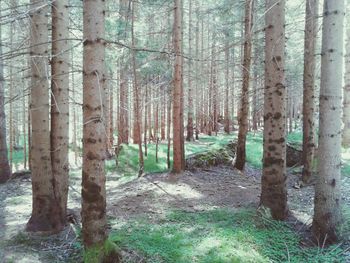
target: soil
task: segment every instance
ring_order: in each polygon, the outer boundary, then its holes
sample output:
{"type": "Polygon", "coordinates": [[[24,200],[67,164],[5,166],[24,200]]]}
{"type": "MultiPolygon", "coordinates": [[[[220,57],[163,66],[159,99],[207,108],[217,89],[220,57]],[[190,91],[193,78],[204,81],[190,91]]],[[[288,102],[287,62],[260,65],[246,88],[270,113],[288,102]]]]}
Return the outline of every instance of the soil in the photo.
{"type": "MultiPolygon", "coordinates": [[[[219,166],[191,171],[187,171],[179,177],[168,173],[152,174],[126,182],[116,174],[107,175],[108,216],[111,221],[120,224],[132,218],[146,215],[151,221],[156,221],[165,216],[168,211],[178,209],[195,212],[205,210],[209,208],[235,208],[251,206],[257,207],[259,203],[261,171],[248,167],[243,174],[227,166],[219,166]]],[[[24,230],[31,213],[31,184],[29,176],[18,176],[0,187],[0,262],[46,262],[80,262],[80,247],[77,242],[76,227],[71,223],[62,234],[51,237],[42,237],[28,234],[24,230]]],[[[290,221],[295,227],[298,232],[307,233],[311,223],[313,208],[313,186],[298,188],[299,174],[290,169],[288,177],[289,205],[292,216],[290,221]]],[[[80,177],[72,177],[70,184],[69,203],[70,213],[74,220],[79,222],[80,192],[80,177]]],[[[350,196],[346,194],[346,189],[350,189],[350,178],[344,178],[342,184],[343,202],[350,206],[350,196]]]]}

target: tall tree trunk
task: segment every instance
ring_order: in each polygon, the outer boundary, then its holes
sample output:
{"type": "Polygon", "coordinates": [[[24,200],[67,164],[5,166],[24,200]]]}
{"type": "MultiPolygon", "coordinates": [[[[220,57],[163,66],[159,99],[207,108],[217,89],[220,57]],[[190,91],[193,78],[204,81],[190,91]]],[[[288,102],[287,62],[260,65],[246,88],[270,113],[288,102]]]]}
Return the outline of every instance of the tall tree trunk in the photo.
{"type": "Polygon", "coordinates": [[[304,183],[308,183],[309,180],[312,174],[312,164],[314,156],[315,142],[315,130],[314,113],[315,103],[314,99],[315,95],[315,66],[316,64],[315,51],[317,40],[317,30],[318,8],[318,0],[307,0],[306,3],[305,29],[304,58],[304,70],[303,93],[303,166],[302,179],[304,183]]]}
{"type": "Polygon", "coordinates": [[[172,104],[172,94],[170,86],[169,86],[167,92],[169,96],[168,95],[167,104],[167,166],[168,170],[170,169],[171,165],[170,156],[171,138],[171,129],[172,111],[171,112],[172,104]]]}
{"type": "Polygon", "coordinates": [[[66,222],[66,216],[68,192],[69,162],[68,156],[69,136],[69,44],[67,39],[69,38],[69,19],[68,0],[61,0],[52,3],[52,51],[51,86],[52,96],[51,100],[52,104],[51,113],[51,158],[52,170],[54,181],[54,189],[55,195],[59,202],[59,215],[61,223],[64,226],[66,222]]]}
{"type": "MultiPolygon", "coordinates": [[[[161,102],[162,100],[161,107],[161,140],[164,141],[166,137],[165,135],[166,133],[165,129],[166,127],[166,93],[164,85],[161,90],[161,102]]],[[[145,119],[146,121],[146,118],[145,119]]]]}
{"type": "MultiPolygon", "coordinates": [[[[74,154],[74,164],[77,165],[78,163],[78,154],[77,135],[77,124],[76,104],[75,100],[76,96],[75,89],[75,85],[74,70],[72,70],[71,75],[72,96],[73,100],[72,104],[73,120],[73,135],[72,142],[74,154]]],[[[74,62],[74,52],[72,48],[71,51],[71,64],[73,68],[74,62]]]]}
{"type": "Polygon", "coordinates": [[[248,130],[249,97],[250,72],[251,62],[252,35],[253,13],[253,8],[254,0],[246,0],[245,9],[245,31],[244,36],[245,40],[244,44],[244,48],[243,73],[243,79],[241,95],[241,100],[240,105],[241,107],[239,117],[239,128],[237,146],[236,153],[236,157],[234,167],[239,170],[243,170],[245,165],[246,159],[246,138],[248,130]]]}
{"type": "Polygon", "coordinates": [[[188,109],[187,128],[187,134],[186,141],[192,141],[194,140],[193,131],[194,130],[193,125],[193,100],[192,79],[192,57],[191,59],[192,51],[192,24],[191,26],[192,20],[192,0],[188,0],[189,6],[189,19],[188,23],[189,23],[188,29],[189,39],[189,43],[188,41],[189,46],[188,57],[189,55],[190,59],[188,59],[188,109]]]}
{"type": "Polygon", "coordinates": [[[149,104],[148,97],[148,83],[146,83],[145,88],[145,99],[144,106],[145,104],[144,119],[144,140],[145,156],[147,156],[148,155],[147,140],[148,122],[147,123],[148,118],[147,113],[148,115],[148,109],[149,107],[148,102],[149,104]]]}
{"type": "Polygon", "coordinates": [[[131,42],[132,48],[132,62],[133,74],[134,96],[134,112],[135,114],[134,119],[135,117],[134,124],[134,143],[137,143],[139,148],[139,170],[138,175],[140,176],[143,174],[144,170],[144,162],[142,146],[141,128],[142,126],[141,120],[140,93],[140,89],[138,83],[136,68],[136,62],[135,39],[134,28],[135,16],[135,0],[133,0],[132,3],[132,10],[131,19],[132,23],[131,28],[131,32],[132,44],[131,42]]]}
{"type": "Polygon", "coordinates": [[[274,219],[282,220],[286,218],[288,209],[287,204],[286,171],[286,143],[285,139],[286,135],[286,94],[284,70],[285,62],[285,0],[267,0],[265,19],[266,24],[265,35],[266,42],[265,47],[265,86],[264,109],[264,143],[262,185],[261,202],[262,206],[270,209],[271,214],[274,219]]]}
{"type": "Polygon", "coordinates": [[[174,47],[175,55],[174,78],[173,107],[173,173],[181,173],[185,168],[184,138],[183,109],[183,69],[182,46],[182,0],[174,0],[175,7],[174,8],[174,47]]]}
{"type": "Polygon", "coordinates": [[[225,37],[226,38],[225,45],[225,90],[224,117],[224,130],[226,134],[230,134],[230,121],[229,102],[229,96],[230,84],[229,80],[230,68],[229,63],[230,65],[230,55],[229,38],[229,34],[230,33],[226,32],[225,37]]]}
{"type": "MultiPolygon", "coordinates": [[[[11,175],[11,171],[8,158],[8,152],[6,138],[6,128],[5,107],[5,98],[4,94],[5,88],[5,84],[3,64],[2,55],[2,45],[1,24],[0,27],[0,183],[4,183],[9,179],[11,175]]],[[[1,8],[0,10],[0,17],[1,15],[1,8]]],[[[1,2],[0,0],[0,4],[1,6],[1,2]]]]}
{"type": "Polygon", "coordinates": [[[318,169],[318,175],[315,187],[314,212],[313,225],[312,227],[313,233],[320,244],[336,242],[339,237],[339,227],[341,220],[340,194],[341,174],[341,119],[342,109],[341,105],[342,99],[343,55],[343,36],[345,9],[345,5],[344,0],[325,0],[324,7],[322,38],[320,105],[319,128],[318,169]]]}
{"type": "Polygon", "coordinates": [[[83,1],[83,37],[84,41],[83,56],[83,151],[82,186],[82,233],[85,250],[96,249],[99,257],[97,262],[103,262],[103,247],[107,237],[106,201],[105,174],[106,142],[107,138],[105,128],[103,112],[105,74],[104,70],[105,54],[104,38],[105,34],[104,22],[105,18],[105,0],[96,0],[94,1],[83,1]]]}
{"type": "Polygon", "coordinates": [[[47,77],[48,62],[48,19],[47,15],[49,8],[48,4],[35,0],[31,0],[31,27],[30,42],[31,46],[30,50],[31,58],[31,113],[32,131],[31,154],[32,188],[32,199],[33,203],[32,210],[32,214],[27,225],[27,231],[52,233],[60,231],[64,226],[61,221],[60,201],[58,196],[56,196],[56,181],[53,175],[51,161],[50,134],[50,126],[49,113],[50,109],[49,96],[49,90],[47,77]]]}
{"type": "MultiPolygon", "coordinates": [[[[124,50],[120,61],[119,79],[120,83],[119,106],[119,114],[118,119],[119,117],[118,128],[118,146],[121,144],[129,144],[129,104],[128,100],[129,89],[127,71],[128,67],[126,61],[126,55],[124,50]]],[[[128,7],[128,0],[119,0],[120,8],[120,18],[122,25],[127,24],[128,12],[129,14],[128,7]]],[[[122,39],[126,38],[126,36],[122,36],[120,33],[119,38],[122,39]]],[[[121,32],[127,32],[126,28],[121,32]]]]}
{"type": "MultiPolygon", "coordinates": [[[[347,36],[346,40],[345,57],[345,68],[344,83],[345,83],[343,95],[344,96],[343,103],[343,121],[344,125],[342,139],[343,145],[346,147],[350,147],[350,18],[349,16],[347,17],[346,26],[347,30],[346,31],[347,36]]],[[[347,14],[349,14],[350,12],[350,6],[346,9],[348,10],[347,14]]]]}

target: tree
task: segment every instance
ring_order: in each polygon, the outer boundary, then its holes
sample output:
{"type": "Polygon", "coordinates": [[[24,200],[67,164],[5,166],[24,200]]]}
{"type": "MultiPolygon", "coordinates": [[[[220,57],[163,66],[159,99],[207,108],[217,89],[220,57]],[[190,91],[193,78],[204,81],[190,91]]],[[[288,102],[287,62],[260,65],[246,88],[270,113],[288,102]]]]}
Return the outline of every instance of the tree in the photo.
{"type": "Polygon", "coordinates": [[[304,68],[303,91],[303,166],[302,179],[304,183],[308,183],[312,174],[312,164],[314,156],[315,142],[315,129],[314,114],[315,100],[314,102],[315,94],[315,67],[316,63],[315,56],[315,51],[317,40],[317,32],[318,0],[307,0],[306,3],[305,29],[304,56],[304,68]]]}
{"type": "Polygon", "coordinates": [[[31,161],[32,183],[32,191],[33,199],[32,214],[27,224],[27,231],[51,233],[59,232],[64,226],[61,221],[60,210],[60,203],[55,193],[55,185],[56,181],[52,172],[51,158],[50,135],[49,108],[50,110],[49,95],[49,90],[47,77],[48,62],[48,19],[47,14],[49,9],[47,4],[40,1],[31,0],[30,27],[30,35],[31,83],[31,103],[30,107],[31,113],[31,125],[32,129],[31,140],[31,161]]]}
{"type": "Polygon", "coordinates": [[[68,0],[56,1],[52,3],[52,46],[51,79],[52,101],[51,116],[51,159],[54,182],[53,186],[56,198],[58,198],[59,206],[59,216],[63,227],[66,222],[66,215],[68,191],[69,162],[68,157],[69,131],[69,51],[69,44],[67,39],[69,38],[69,19],[68,0]]]}
{"type": "Polygon", "coordinates": [[[239,128],[237,145],[235,162],[234,167],[239,170],[243,170],[245,165],[246,157],[246,138],[248,130],[248,124],[249,102],[249,93],[250,73],[251,61],[252,39],[253,8],[254,0],[246,0],[245,5],[245,17],[244,50],[244,56],[242,69],[243,71],[243,79],[241,96],[239,120],[239,128]]]}
{"type": "MultiPolygon", "coordinates": [[[[128,68],[126,61],[126,55],[124,50],[120,60],[120,65],[121,67],[119,71],[120,90],[119,97],[119,113],[118,120],[119,118],[118,127],[118,146],[123,143],[128,144],[129,142],[129,119],[128,115],[129,111],[128,110],[129,106],[128,97],[129,89],[127,72],[128,68]]],[[[122,28],[119,34],[119,38],[122,39],[127,38],[121,34],[128,31],[126,30],[127,24],[127,19],[129,11],[128,10],[128,0],[120,0],[120,17],[122,28]]]]}
{"type": "Polygon", "coordinates": [[[270,209],[271,214],[274,219],[283,220],[287,215],[288,208],[287,207],[286,170],[286,143],[285,139],[286,133],[286,94],[284,70],[285,62],[285,33],[284,29],[285,23],[285,0],[266,0],[266,9],[265,20],[266,24],[265,33],[265,83],[264,106],[263,161],[262,186],[261,199],[260,201],[262,206],[270,209]]]}
{"type": "MultiPolygon", "coordinates": [[[[192,78],[192,73],[191,75],[192,67],[192,59],[189,59],[188,62],[188,108],[187,129],[187,134],[186,141],[190,141],[194,140],[194,136],[193,131],[194,131],[193,124],[193,99],[192,78]]],[[[188,0],[189,6],[189,22],[188,20],[189,25],[188,27],[189,33],[188,31],[189,37],[189,44],[188,42],[189,48],[189,55],[191,58],[192,50],[192,24],[191,26],[192,20],[192,0],[188,0]]]]}
{"type": "MultiPolygon", "coordinates": [[[[106,251],[104,248],[107,237],[105,173],[106,145],[107,136],[105,128],[103,110],[105,73],[105,43],[104,39],[105,35],[105,0],[87,0],[83,2],[83,37],[84,41],[83,56],[83,151],[82,184],[82,233],[85,250],[94,250],[94,255],[97,257],[94,262],[108,262],[104,260],[114,251],[106,251]]],[[[119,262],[117,254],[114,262],[119,262]]]]}
{"type": "Polygon", "coordinates": [[[332,1],[334,0],[324,0],[324,10],[322,36],[320,100],[319,131],[318,166],[318,175],[315,187],[314,214],[312,229],[315,236],[320,242],[320,244],[336,242],[339,238],[338,227],[341,221],[340,193],[341,165],[341,119],[342,109],[341,105],[342,99],[343,50],[343,36],[345,9],[344,0],[332,1]]]}
{"type": "MultiPolygon", "coordinates": [[[[8,158],[8,152],[6,140],[6,127],[5,104],[5,98],[4,93],[5,89],[4,80],[5,82],[3,68],[4,67],[2,57],[2,45],[1,24],[0,26],[0,183],[4,183],[9,179],[11,175],[11,171],[8,158]]],[[[0,2],[0,7],[1,5],[1,0],[0,2]]]]}
{"type": "Polygon", "coordinates": [[[142,145],[141,127],[142,127],[141,115],[140,96],[140,89],[138,83],[136,67],[136,62],[135,39],[134,31],[135,13],[135,1],[133,0],[132,3],[131,19],[132,21],[131,29],[132,47],[132,62],[133,74],[134,96],[134,112],[135,114],[134,119],[135,117],[134,124],[134,143],[137,143],[139,147],[139,170],[138,175],[140,176],[143,174],[144,170],[144,163],[142,145]]]}
{"type": "MultiPolygon", "coordinates": [[[[343,106],[344,104],[343,111],[343,121],[344,125],[343,132],[343,145],[346,147],[350,147],[350,19],[348,16],[347,18],[347,22],[346,27],[347,29],[346,34],[347,32],[346,46],[345,51],[346,49],[345,60],[345,68],[344,83],[345,83],[343,95],[344,94],[343,106]]],[[[348,15],[350,11],[350,7],[348,7],[348,15]]]]}
{"type": "Polygon", "coordinates": [[[175,58],[173,88],[173,173],[181,173],[185,168],[184,138],[183,109],[183,69],[182,46],[182,0],[174,0],[174,42],[175,58]]]}

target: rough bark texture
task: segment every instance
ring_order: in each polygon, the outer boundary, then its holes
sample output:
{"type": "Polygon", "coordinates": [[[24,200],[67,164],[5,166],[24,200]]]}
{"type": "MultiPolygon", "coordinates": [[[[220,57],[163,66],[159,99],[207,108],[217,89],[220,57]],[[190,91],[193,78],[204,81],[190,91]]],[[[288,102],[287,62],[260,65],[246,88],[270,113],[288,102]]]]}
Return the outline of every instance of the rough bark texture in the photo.
{"type": "Polygon", "coordinates": [[[253,6],[254,0],[246,0],[245,9],[245,31],[244,36],[245,40],[244,44],[244,48],[243,73],[243,81],[242,86],[240,107],[239,122],[239,128],[237,145],[236,156],[234,167],[239,170],[243,170],[245,165],[246,157],[246,138],[248,130],[248,124],[249,102],[249,93],[250,75],[251,61],[252,39],[252,34],[253,6]]]}
{"type": "Polygon", "coordinates": [[[107,238],[107,229],[106,210],[105,169],[106,150],[105,149],[107,139],[103,117],[103,97],[105,93],[103,90],[105,78],[104,73],[104,60],[105,54],[104,39],[105,31],[104,26],[105,8],[105,4],[104,0],[87,0],[83,2],[83,9],[84,13],[83,20],[84,25],[83,30],[84,45],[83,54],[83,151],[82,192],[82,233],[84,245],[86,249],[96,246],[102,246],[107,238]]]}
{"type": "MultiPolygon", "coordinates": [[[[346,35],[345,59],[345,67],[344,84],[345,82],[343,97],[344,95],[343,104],[343,122],[344,126],[343,131],[343,145],[346,147],[350,147],[350,18],[348,15],[346,23],[347,26],[346,35]]],[[[347,13],[350,14],[350,6],[347,10],[347,13]]]]}
{"type": "Polygon", "coordinates": [[[341,108],[342,96],[343,50],[343,36],[345,9],[344,0],[325,0],[324,5],[322,40],[320,104],[319,135],[318,162],[318,175],[315,188],[314,210],[314,214],[312,230],[319,244],[336,242],[339,238],[337,228],[339,227],[341,219],[340,205],[341,163],[341,122],[342,106],[341,108]]]}
{"type": "Polygon", "coordinates": [[[315,124],[314,119],[315,97],[315,64],[316,66],[315,52],[317,37],[317,32],[318,0],[307,0],[306,3],[305,29],[304,60],[304,68],[303,91],[303,166],[302,180],[306,184],[310,179],[312,172],[312,163],[314,158],[315,142],[315,124]]]}
{"type": "MultiPolygon", "coordinates": [[[[126,55],[124,52],[120,60],[120,64],[119,79],[120,83],[119,104],[119,114],[118,119],[119,117],[118,130],[118,145],[123,144],[129,144],[129,118],[128,113],[129,115],[128,108],[129,108],[128,97],[129,90],[128,85],[127,69],[128,67],[126,63],[126,55]]],[[[128,15],[128,0],[120,0],[120,20],[122,25],[126,28],[126,23],[128,15]]],[[[120,40],[121,39],[125,38],[124,34],[119,36],[120,40]]],[[[127,30],[125,29],[123,32],[127,30]]]]}
{"type": "Polygon", "coordinates": [[[132,61],[133,75],[134,97],[134,112],[135,114],[134,119],[135,117],[134,124],[134,144],[138,144],[139,152],[139,170],[138,175],[140,176],[143,174],[144,170],[144,162],[142,146],[142,140],[141,131],[142,123],[141,118],[140,93],[140,88],[138,84],[137,74],[136,67],[136,61],[135,40],[134,30],[135,14],[135,1],[133,1],[132,4],[132,24],[131,28],[132,46],[133,47],[132,52],[132,61]]]}
{"type": "Polygon", "coordinates": [[[175,7],[174,8],[174,44],[175,56],[174,77],[173,100],[173,173],[181,173],[185,168],[184,140],[183,107],[183,69],[182,46],[182,0],[174,0],[175,7]]]}
{"type": "MultiPolygon", "coordinates": [[[[11,171],[8,158],[8,152],[6,140],[6,126],[5,109],[4,104],[5,100],[4,93],[5,88],[3,62],[1,58],[2,56],[2,44],[1,29],[1,25],[0,28],[0,183],[4,183],[9,179],[11,175],[11,171]]],[[[1,0],[0,3],[1,5],[1,0]]]]}
{"type": "Polygon", "coordinates": [[[285,34],[284,30],[285,22],[285,0],[266,0],[266,9],[265,20],[266,24],[265,35],[266,42],[265,49],[265,80],[264,115],[264,140],[263,167],[262,182],[261,205],[270,209],[271,214],[274,219],[283,220],[287,215],[288,208],[287,207],[286,170],[286,143],[285,139],[286,133],[286,93],[284,72],[285,58],[285,34]]]}
{"type": "Polygon", "coordinates": [[[230,118],[229,101],[230,81],[229,83],[230,67],[230,57],[229,36],[228,32],[226,32],[225,36],[226,38],[225,45],[225,96],[224,101],[225,99],[224,108],[224,129],[225,133],[230,134],[230,118]]]}
{"type": "Polygon", "coordinates": [[[27,230],[34,232],[42,232],[51,233],[60,231],[63,227],[60,217],[59,200],[55,194],[55,180],[53,176],[51,165],[50,132],[49,112],[50,108],[49,99],[49,87],[47,78],[48,74],[48,19],[47,14],[50,7],[43,2],[39,2],[35,0],[31,0],[31,23],[30,42],[31,46],[30,50],[31,60],[31,103],[30,107],[31,113],[32,139],[31,137],[31,160],[32,182],[32,214],[27,225],[27,230]]]}
{"type": "MultiPolygon", "coordinates": [[[[188,61],[188,108],[187,129],[187,134],[186,141],[193,141],[194,139],[193,114],[193,99],[192,78],[192,61],[190,58],[188,61]]],[[[191,57],[192,51],[192,24],[191,26],[192,18],[192,0],[188,0],[189,6],[189,25],[188,29],[189,39],[189,47],[188,56],[191,57]]]]}
{"type": "Polygon", "coordinates": [[[55,195],[59,203],[59,214],[62,225],[66,224],[66,215],[68,192],[69,163],[68,156],[69,132],[69,42],[68,44],[69,32],[68,28],[69,22],[68,0],[61,0],[52,3],[52,48],[51,89],[52,93],[51,104],[51,158],[53,178],[53,187],[55,195]]]}

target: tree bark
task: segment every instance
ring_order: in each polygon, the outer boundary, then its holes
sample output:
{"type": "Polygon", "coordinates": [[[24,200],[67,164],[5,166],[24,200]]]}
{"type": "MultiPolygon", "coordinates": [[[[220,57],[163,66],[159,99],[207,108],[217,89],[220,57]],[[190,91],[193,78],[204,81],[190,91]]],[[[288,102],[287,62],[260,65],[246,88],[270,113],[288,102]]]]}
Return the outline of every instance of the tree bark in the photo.
{"type": "MultiPolygon", "coordinates": [[[[344,126],[343,130],[342,141],[344,146],[349,148],[350,146],[350,18],[348,17],[347,16],[346,28],[347,28],[346,32],[347,36],[346,40],[345,57],[345,67],[344,84],[345,82],[344,88],[343,95],[344,93],[343,106],[343,122],[344,126]]],[[[350,6],[346,9],[348,10],[348,15],[350,12],[350,6]]]]}
{"type": "Polygon", "coordinates": [[[174,77],[173,107],[173,173],[181,173],[185,168],[184,138],[183,109],[183,69],[182,46],[182,0],[174,0],[174,48],[175,54],[174,77]]]}
{"type": "MultiPolygon", "coordinates": [[[[119,75],[120,73],[119,79],[120,83],[119,106],[119,114],[118,119],[119,117],[118,130],[118,146],[121,144],[129,144],[129,108],[128,95],[129,91],[128,82],[127,69],[128,67],[126,61],[126,55],[124,50],[120,62],[120,66],[119,75]]],[[[129,13],[128,8],[128,0],[119,0],[120,8],[120,20],[123,26],[126,25],[128,14],[129,13]]],[[[121,39],[127,38],[120,34],[119,37],[121,39]]],[[[127,29],[124,29],[123,32],[127,32],[127,29]]]]}
{"type": "Polygon", "coordinates": [[[320,244],[337,242],[339,238],[338,228],[341,221],[340,193],[341,175],[341,119],[342,109],[341,105],[342,99],[343,50],[343,36],[345,9],[345,5],[344,0],[332,1],[334,0],[325,0],[324,7],[322,36],[321,69],[320,105],[319,128],[318,169],[318,175],[315,187],[314,214],[312,229],[313,233],[320,244]]]}
{"type": "Polygon", "coordinates": [[[64,227],[66,223],[66,217],[68,193],[69,161],[68,157],[69,135],[69,44],[67,39],[69,38],[69,19],[68,0],[61,0],[52,3],[52,51],[51,86],[52,96],[51,101],[52,105],[51,110],[51,159],[53,178],[54,179],[53,186],[56,197],[59,203],[59,214],[61,223],[64,227]]]}
{"type": "Polygon", "coordinates": [[[32,210],[32,214],[27,224],[27,230],[33,232],[44,232],[48,234],[58,232],[64,228],[61,221],[60,201],[55,192],[56,186],[56,181],[53,175],[51,163],[50,130],[49,110],[50,112],[48,77],[48,43],[48,19],[47,14],[49,10],[49,6],[43,2],[31,0],[31,8],[30,18],[31,23],[30,42],[31,46],[30,50],[31,60],[31,106],[30,104],[32,126],[31,157],[32,185],[32,199],[33,203],[32,210]]]}
{"type": "Polygon", "coordinates": [[[286,143],[285,139],[286,135],[286,94],[284,70],[285,62],[285,0],[267,0],[265,19],[266,24],[265,33],[266,44],[265,45],[265,86],[264,109],[264,143],[262,184],[261,205],[269,209],[273,218],[278,220],[282,220],[286,218],[288,210],[287,203],[286,172],[286,143]]]}
{"type": "MultiPolygon", "coordinates": [[[[192,60],[193,59],[188,59],[188,108],[187,129],[187,134],[186,141],[193,141],[194,139],[194,134],[193,129],[194,131],[193,124],[193,100],[192,79],[192,60]]],[[[188,0],[189,6],[189,19],[188,23],[189,23],[188,29],[189,39],[189,43],[188,41],[189,47],[188,56],[191,58],[192,52],[192,24],[191,26],[192,20],[192,0],[188,0]]]]}
{"type": "Polygon", "coordinates": [[[85,38],[83,52],[83,151],[82,192],[82,233],[85,249],[102,246],[107,238],[106,200],[105,177],[106,141],[107,139],[103,117],[104,85],[105,80],[104,65],[105,53],[104,40],[105,30],[104,26],[105,12],[105,4],[104,0],[88,0],[83,2],[83,40],[85,38]]]}
{"type": "Polygon", "coordinates": [[[315,141],[315,124],[314,120],[315,96],[315,67],[316,65],[315,50],[317,42],[317,34],[318,4],[318,0],[307,0],[306,3],[305,29],[304,58],[304,68],[303,91],[303,165],[302,180],[304,183],[308,183],[312,174],[312,165],[314,157],[315,141]]]}
{"type": "Polygon", "coordinates": [[[131,27],[132,49],[132,62],[133,74],[134,96],[134,112],[135,114],[134,119],[135,117],[134,124],[134,143],[138,144],[139,150],[139,170],[138,175],[140,176],[143,174],[144,170],[144,162],[142,146],[141,128],[142,126],[141,120],[140,93],[140,89],[138,83],[136,67],[136,62],[135,39],[134,31],[135,13],[135,0],[133,0],[132,3],[132,11],[131,17],[132,23],[131,27]]]}
{"type": "Polygon", "coordinates": [[[245,40],[244,45],[243,73],[243,80],[242,87],[241,96],[239,120],[239,128],[237,146],[236,153],[236,157],[234,167],[239,170],[243,170],[245,165],[246,159],[246,138],[248,130],[249,97],[250,72],[251,64],[251,60],[252,38],[253,10],[254,0],[246,0],[245,9],[245,31],[244,36],[245,40]]]}
{"type": "MultiPolygon", "coordinates": [[[[1,24],[0,27],[0,183],[4,183],[9,179],[11,175],[11,171],[8,158],[8,152],[6,138],[6,126],[5,105],[5,98],[4,93],[5,89],[4,68],[2,57],[2,45],[1,28],[1,24]]],[[[0,4],[1,6],[1,2],[0,0],[0,4]]],[[[1,9],[0,12],[1,14],[1,9]]]]}

